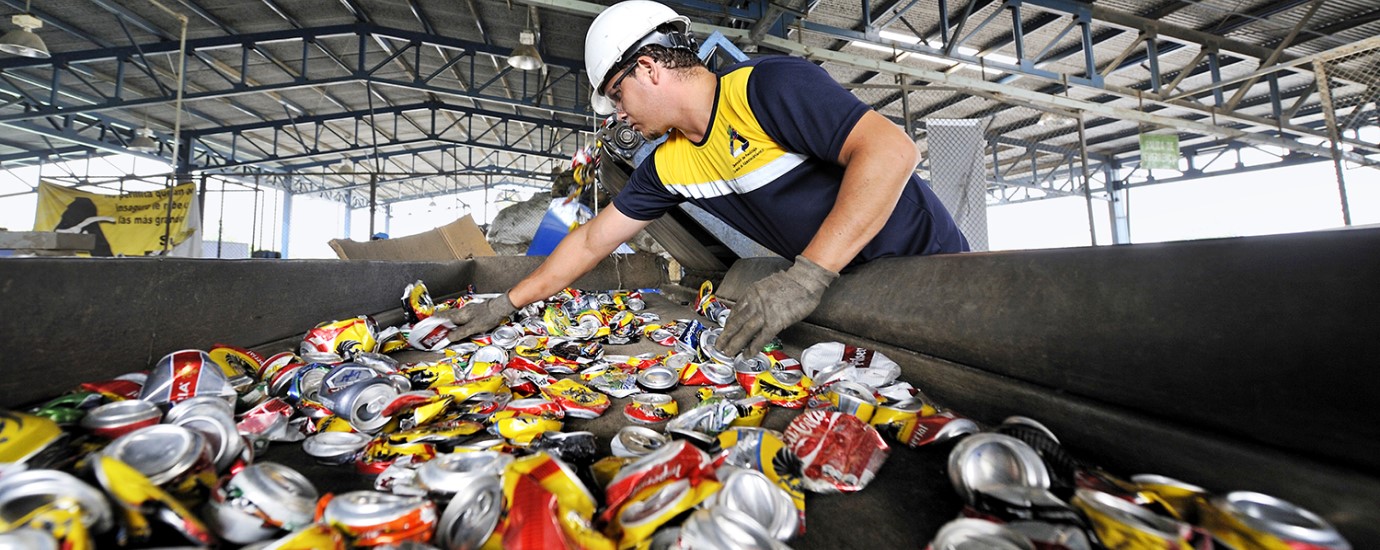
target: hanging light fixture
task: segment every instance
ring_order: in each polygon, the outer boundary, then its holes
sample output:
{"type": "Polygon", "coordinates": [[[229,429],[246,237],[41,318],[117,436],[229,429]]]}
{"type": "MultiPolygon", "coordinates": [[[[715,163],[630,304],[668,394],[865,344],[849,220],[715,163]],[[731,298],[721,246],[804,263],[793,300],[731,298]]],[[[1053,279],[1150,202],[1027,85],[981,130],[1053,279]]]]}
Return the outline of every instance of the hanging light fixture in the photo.
{"type": "Polygon", "coordinates": [[[354,163],[348,158],[342,158],[342,160],[333,167],[334,171],[340,174],[354,174],[354,163]]]}
{"type": "Polygon", "coordinates": [[[158,142],[153,139],[154,134],[151,129],[146,126],[134,132],[136,136],[127,146],[130,150],[147,153],[156,152],[159,148],[158,142]]]}
{"type": "Polygon", "coordinates": [[[26,0],[25,13],[12,16],[12,23],[20,28],[9,32],[0,38],[0,51],[7,53],[27,57],[45,59],[51,57],[46,45],[34,30],[42,27],[43,22],[29,13],[29,4],[26,0]]]}
{"type": "Polygon", "coordinates": [[[519,44],[508,58],[508,64],[514,68],[525,71],[531,71],[540,69],[545,66],[539,52],[535,46],[535,33],[531,28],[531,12],[528,16],[528,26],[519,34],[519,44]]]}

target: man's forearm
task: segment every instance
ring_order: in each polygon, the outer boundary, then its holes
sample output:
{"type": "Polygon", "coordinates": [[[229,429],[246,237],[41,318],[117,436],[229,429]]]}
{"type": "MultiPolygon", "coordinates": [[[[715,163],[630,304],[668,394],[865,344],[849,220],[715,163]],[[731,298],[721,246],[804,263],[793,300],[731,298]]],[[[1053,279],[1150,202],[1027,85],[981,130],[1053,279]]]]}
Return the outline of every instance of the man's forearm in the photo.
{"type": "Polygon", "coordinates": [[[515,306],[520,308],[529,304],[549,297],[570,285],[582,275],[590,270],[611,251],[591,249],[588,237],[588,226],[581,226],[565,238],[539,267],[510,290],[508,296],[515,306]]]}

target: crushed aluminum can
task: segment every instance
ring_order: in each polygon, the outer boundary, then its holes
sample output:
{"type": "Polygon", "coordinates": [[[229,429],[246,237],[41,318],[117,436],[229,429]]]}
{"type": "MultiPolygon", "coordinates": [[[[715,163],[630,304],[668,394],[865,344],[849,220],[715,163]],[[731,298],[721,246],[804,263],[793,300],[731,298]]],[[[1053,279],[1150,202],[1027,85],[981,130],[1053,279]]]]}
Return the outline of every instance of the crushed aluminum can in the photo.
{"type": "Polygon", "coordinates": [[[563,425],[562,421],[549,419],[539,416],[518,414],[514,416],[505,416],[494,421],[491,428],[492,433],[503,437],[515,446],[524,447],[529,446],[533,439],[548,431],[558,431],[562,429],[563,425]]]}
{"type": "Polygon", "coordinates": [[[52,534],[47,531],[32,527],[18,527],[0,534],[0,548],[32,550],[59,550],[59,543],[52,534]]]}
{"type": "Polygon", "coordinates": [[[512,350],[523,336],[523,328],[509,324],[505,324],[495,328],[490,335],[492,343],[497,346],[506,350],[512,350]]]}
{"type": "Polygon", "coordinates": [[[721,386],[735,383],[735,373],[732,366],[710,361],[698,363],[687,363],[681,372],[680,383],[684,385],[706,385],[721,386]]]}
{"type": "Polygon", "coordinates": [[[905,444],[911,447],[918,447],[926,445],[939,443],[978,432],[979,428],[975,422],[969,419],[960,417],[950,411],[946,411],[929,416],[917,417],[915,427],[910,437],[904,440],[905,444]]]}
{"type": "Polygon", "coordinates": [[[1046,467],[1036,451],[1023,441],[1010,436],[994,433],[980,433],[961,440],[950,453],[948,470],[951,483],[966,503],[977,511],[1008,521],[1019,519],[1030,519],[1082,525],[1083,521],[1075,510],[1050,492],[1051,479],[1046,467]]]}
{"type": "Polygon", "coordinates": [[[162,420],[163,412],[157,405],[149,401],[137,400],[126,400],[108,403],[92,409],[81,421],[81,426],[94,435],[107,439],[114,439],[122,435],[141,428],[158,424],[162,420]]]}
{"type": "Polygon", "coordinates": [[[979,493],[1005,487],[1023,487],[1046,488],[1050,486],[1049,474],[1035,450],[1023,441],[1010,436],[993,433],[980,433],[968,437],[959,442],[950,453],[948,461],[948,473],[951,483],[963,501],[971,505],[977,502],[979,493]]]}
{"type": "Polygon", "coordinates": [[[856,417],[848,414],[816,410],[802,413],[791,422],[783,434],[788,447],[801,461],[802,482],[806,489],[820,493],[853,492],[862,490],[871,480],[889,453],[889,448],[875,429],[856,417]]]}
{"type": "Polygon", "coordinates": [[[513,351],[518,356],[529,359],[539,359],[542,351],[546,349],[547,338],[543,336],[533,335],[528,335],[521,338],[514,344],[513,351]]]}
{"type": "Polygon", "coordinates": [[[598,392],[572,379],[563,379],[542,388],[542,394],[562,407],[568,416],[575,418],[590,419],[600,416],[611,404],[608,396],[598,392]]]}
{"type": "Polygon", "coordinates": [[[207,353],[222,369],[227,378],[232,381],[237,378],[255,375],[262,367],[265,358],[254,351],[226,344],[215,344],[207,353]]]}
{"type": "Polygon", "coordinates": [[[281,352],[271,356],[261,363],[259,370],[254,373],[256,379],[267,382],[272,380],[278,371],[291,364],[303,363],[302,361],[295,353],[289,352],[281,352]]]}
{"type": "MultiPolygon", "coordinates": [[[[33,517],[38,508],[56,503],[63,508],[75,508],[77,512],[75,520],[80,523],[83,532],[104,533],[114,527],[114,517],[108,501],[103,493],[75,476],[58,470],[38,469],[8,474],[0,479],[0,515],[5,519],[8,528],[18,527],[15,521],[20,518],[32,518],[29,524],[39,528],[42,523],[59,519],[43,514],[33,517]]],[[[72,529],[45,529],[57,536],[71,536],[72,529]]]]}
{"type": "Polygon", "coordinates": [[[237,395],[221,368],[206,352],[198,350],[182,350],[165,355],[150,372],[139,393],[139,399],[161,404],[172,404],[199,395],[208,395],[233,400],[237,395]]]}
{"type": "Polygon", "coordinates": [[[177,499],[165,491],[134,467],[115,457],[102,453],[92,457],[92,468],[96,478],[105,492],[123,511],[126,522],[120,534],[122,540],[128,539],[134,542],[148,541],[152,533],[150,518],[165,524],[193,545],[205,547],[215,543],[214,534],[202,521],[177,499]]]}
{"type": "Polygon", "coordinates": [[[1008,528],[1025,536],[1040,550],[1094,550],[1093,541],[1089,539],[1088,531],[1080,525],[1063,524],[1031,520],[1018,520],[1005,524],[1008,528]]]}
{"type": "Polygon", "coordinates": [[[874,413],[868,422],[881,433],[899,443],[907,443],[916,431],[917,421],[924,409],[925,403],[916,397],[904,400],[883,402],[878,404],[874,413]]]}
{"type": "Polygon", "coordinates": [[[342,358],[347,359],[360,352],[375,352],[377,347],[377,328],[373,318],[366,316],[360,316],[355,318],[339,321],[324,322],[306,333],[299,348],[299,355],[310,360],[338,361],[342,358]]]}
{"type": "Polygon", "coordinates": [[[682,548],[737,548],[761,550],[783,550],[787,548],[785,544],[775,539],[752,518],[738,511],[722,507],[711,507],[698,510],[689,516],[681,526],[679,543],[682,548]]]}
{"type": "Polygon", "coordinates": [[[1193,546],[1187,540],[1191,533],[1190,526],[1176,520],[1156,514],[1129,501],[1102,492],[1079,488],[1075,491],[1071,504],[1081,512],[1091,525],[1101,543],[1108,548],[1158,548],[1170,550],[1192,550],[1193,546]]]}
{"type": "MultiPolygon", "coordinates": [[[[644,326],[643,333],[648,339],[661,345],[667,347],[671,347],[676,346],[677,341],[677,333],[667,328],[663,328],[659,325],[652,324],[644,326]]],[[[691,352],[681,352],[685,354],[691,352]]]]}
{"type": "Polygon", "coordinates": [[[859,383],[848,381],[839,381],[831,384],[825,388],[825,396],[834,410],[853,415],[866,422],[870,422],[878,407],[877,399],[870,388],[859,383]]]}
{"type": "Polygon", "coordinates": [[[410,324],[414,324],[429,317],[435,313],[436,306],[426,286],[423,281],[419,280],[406,286],[401,299],[405,322],[410,324]]]}
{"type": "Polygon", "coordinates": [[[618,431],[611,442],[611,449],[614,457],[630,458],[646,456],[667,445],[671,441],[668,437],[645,427],[637,426],[625,426],[618,431]]]}
{"type": "Polygon", "coordinates": [[[1138,474],[1131,476],[1130,480],[1135,486],[1137,501],[1162,509],[1164,513],[1182,521],[1195,525],[1200,523],[1200,511],[1209,506],[1207,489],[1165,476],[1153,474],[1138,474]]]}
{"type": "Polygon", "coordinates": [[[714,435],[727,430],[738,416],[738,409],[733,403],[725,400],[706,400],[690,410],[684,412],[669,422],[666,427],[667,431],[688,431],[714,435]]]}
{"type": "Polygon", "coordinates": [[[719,492],[720,484],[716,481],[707,479],[694,483],[689,479],[682,478],[647,487],[627,501],[615,518],[614,527],[619,533],[619,548],[631,548],[649,541],[657,529],[685,513],[719,492]]]}
{"type": "Polygon", "coordinates": [[[696,304],[696,311],[717,323],[721,327],[726,326],[727,320],[730,314],[731,309],[714,295],[712,282],[706,280],[701,284],[696,304]]]}
{"type": "Polygon", "coordinates": [[[528,448],[532,451],[542,451],[566,462],[581,465],[586,465],[593,462],[597,449],[596,440],[594,434],[588,431],[566,432],[554,431],[546,431],[532,440],[528,448]]]}
{"type": "Polygon", "coordinates": [[[356,471],[365,474],[377,475],[385,470],[396,461],[401,459],[426,461],[434,458],[437,454],[435,446],[427,442],[415,441],[409,439],[386,436],[381,436],[370,440],[366,445],[355,461],[356,471]]]}
{"type": "Polygon", "coordinates": [[[492,451],[474,451],[439,455],[435,458],[422,464],[417,470],[417,478],[419,485],[430,493],[447,500],[481,478],[497,479],[514,459],[511,454],[492,451]]]}
{"type": "Polygon", "coordinates": [[[298,530],[268,542],[258,543],[243,547],[243,550],[346,550],[346,542],[342,534],[329,526],[317,523],[298,530]]]}
{"type": "Polygon", "coordinates": [[[205,437],[195,431],[176,425],[163,424],[139,429],[117,438],[100,452],[106,456],[115,458],[139,471],[154,484],[166,488],[180,499],[189,504],[198,504],[206,499],[216,484],[216,472],[210,449],[205,437]]]}
{"type": "Polygon", "coordinates": [[[322,404],[332,412],[348,421],[352,426],[362,432],[376,432],[389,422],[390,418],[382,413],[398,396],[398,390],[385,378],[373,378],[347,386],[340,390],[321,395],[322,404]]]}
{"type": "Polygon", "coordinates": [[[375,432],[387,424],[390,418],[382,413],[400,394],[390,381],[371,368],[355,363],[342,363],[332,368],[323,376],[318,394],[318,401],[333,413],[343,418],[361,432],[375,432]]]}
{"type": "Polygon", "coordinates": [[[610,521],[621,509],[627,500],[645,488],[673,479],[688,479],[692,485],[696,485],[703,479],[713,479],[713,469],[709,455],[685,441],[675,441],[623,467],[605,489],[606,508],[600,519],[610,521]]]}
{"type": "Polygon", "coordinates": [[[765,398],[758,396],[731,400],[732,404],[736,407],[738,411],[737,418],[730,422],[730,426],[739,427],[757,427],[761,426],[766,416],[769,407],[769,403],[765,398]]]}
{"type": "Polygon", "coordinates": [[[438,351],[447,347],[453,343],[449,338],[450,331],[457,327],[454,323],[444,318],[437,316],[433,316],[414,324],[408,336],[408,344],[415,349],[423,351],[438,351]]]}
{"type": "Polygon", "coordinates": [[[321,463],[331,465],[340,465],[347,464],[355,459],[356,455],[369,444],[373,437],[367,434],[355,432],[345,432],[323,431],[306,438],[303,442],[303,449],[306,454],[314,458],[321,463]]]}
{"type": "Polygon", "coordinates": [[[804,530],[805,512],[805,497],[799,462],[792,454],[780,432],[759,428],[735,428],[718,435],[718,441],[724,452],[719,455],[723,464],[762,472],[773,484],[785,492],[792,500],[800,530],[804,530]]]}
{"type": "Polygon", "coordinates": [[[638,384],[647,390],[660,391],[667,390],[673,388],[678,384],[679,380],[678,376],[675,371],[668,367],[664,366],[652,366],[638,372],[636,379],[638,384]]]}
{"type": "Polygon", "coordinates": [[[708,505],[728,508],[741,512],[752,518],[771,536],[780,541],[787,541],[797,533],[800,526],[799,517],[792,495],[779,487],[763,473],[757,470],[730,466],[719,469],[718,475],[723,486],[708,505]]]}
{"type": "Polygon", "coordinates": [[[733,365],[737,382],[745,391],[750,390],[759,375],[771,369],[771,361],[769,357],[764,354],[760,353],[753,357],[747,358],[740,355],[733,360],[731,364],[733,365]]]}
{"type": "Polygon", "coordinates": [[[632,400],[624,406],[624,416],[631,421],[643,424],[655,424],[672,419],[679,411],[678,405],[672,396],[666,394],[642,393],[633,396],[632,400]]]}
{"type": "Polygon", "coordinates": [[[254,439],[279,439],[283,438],[293,412],[292,406],[280,398],[270,398],[244,413],[237,425],[237,431],[254,439]]]}
{"type": "Polygon", "coordinates": [[[245,442],[238,432],[232,407],[219,398],[201,396],[185,400],[173,406],[164,420],[165,424],[177,425],[200,433],[208,443],[216,470],[220,472],[228,471],[245,450],[245,442]]]}
{"type": "Polygon", "coordinates": [[[71,426],[79,423],[89,411],[101,405],[106,399],[98,393],[86,391],[78,391],[59,396],[31,410],[30,413],[36,416],[47,418],[61,426],[71,426]]]}
{"type": "Polygon", "coordinates": [[[713,329],[706,329],[700,335],[699,346],[699,350],[702,356],[715,363],[724,365],[735,366],[735,359],[718,350],[717,344],[723,330],[722,328],[717,328],[713,329]]]}
{"type": "Polygon", "coordinates": [[[614,398],[624,398],[640,392],[637,383],[638,373],[634,372],[631,367],[623,364],[597,364],[581,371],[579,376],[587,385],[614,398]]]}
{"type": "Polygon", "coordinates": [[[490,538],[497,527],[503,508],[503,490],[497,476],[487,476],[470,480],[455,491],[441,516],[436,528],[435,542],[442,548],[449,550],[477,550],[490,538]]]}
{"type": "MultiPolygon", "coordinates": [[[[230,510],[256,518],[260,527],[270,528],[268,536],[280,529],[292,531],[312,524],[319,493],[310,481],[300,473],[286,466],[271,462],[263,462],[247,467],[228,479],[213,501],[227,510],[222,519],[234,518],[230,510]]],[[[249,540],[231,540],[242,544],[268,538],[264,536],[249,540]]],[[[225,527],[224,522],[212,522],[225,527]]]]}
{"type": "Polygon", "coordinates": [[[974,518],[961,518],[950,521],[940,528],[928,547],[929,550],[1036,550],[1033,542],[1023,535],[1000,524],[974,518]]]}
{"type": "Polygon", "coordinates": [[[464,368],[457,373],[461,381],[470,381],[485,378],[496,375],[504,368],[508,361],[508,353],[504,348],[494,345],[487,345],[480,348],[470,355],[464,368]]]}
{"type": "Polygon", "coordinates": [[[505,410],[513,411],[520,414],[535,415],[557,420],[563,419],[565,415],[565,410],[558,404],[550,399],[540,398],[527,398],[511,401],[505,406],[505,410]]]}
{"type": "Polygon", "coordinates": [[[1234,491],[1211,499],[1211,504],[1203,513],[1203,526],[1218,538],[1236,548],[1288,548],[1296,550],[1350,550],[1351,546],[1329,522],[1312,512],[1287,501],[1265,494],[1247,491],[1234,491]]]}
{"type": "Polygon", "coordinates": [[[803,408],[810,397],[810,389],[814,382],[800,371],[787,371],[769,370],[758,375],[754,380],[749,390],[749,396],[763,396],[774,405],[794,409],[803,408]]]}
{"type": "Polygon", "coordinates": [[[728,386],[704,387],[697,390],[696,395],[701,402],[712,399],[720,399],[733,401],[749,398],[745,389],[739,386],[730,385],[728,386]]]}
{"type": "Polygon", "coordinates": [[[86,382],[79,385],[79,389],[97,393],[113,401],[132,399],[138,399],[143,386],[147,380],[148,374],[140,372],[125,374],[110,380],[94,382],[86,382]]]}
{"type": "Polygon", "coordinates": [[[843,362],[849,367],[862,369],[878,367],[891,371],[893,367],[899,373],[899,366],[892,360],[879,352],[870,349],[843,344],[839,342],[823,342],[810,346],[801,352],[800,363],[806,374],[812,378],[818,379],[823,378],[817,375],[822,371],[833,367],[838,363],[843,362]]]}
{"type": "Polygon", "coordinates": [[[407,378],[411,387],[420,388],[434,388],[438,386],[452,385],[460,382],[459,377],[456,371],[456,366],[448,361],[440,361],[436,362],[423,362],[404,368],[401,372],[403,376],[407,378]]]}
{"type": "Polygon", "coordinates": [[[426,496],[426,490],[420,486],[417,477],[417,470],[421,463],[414,462],[412,456],[404,456],[392,462],[374,478],[373,488],[378,491],[407,496],[426,496]]]}
{"type": "Polygon", "coordinates": [[[328,495],[321,520],[342,532],[354,546],[375,546],[409,541],[428,542],[437,524],[436,505],[425,498],[394,495],[375,491],[354,491],[332,497],[328,495]]]}
{"type": "Polygon", "coordinates": [[[675,348],[678,352],[687,353],[698,357],[700,352],[700,338],[705,329],[704,325],[697,320],[690,320],[682,323],[673,343],[675,348]]]}

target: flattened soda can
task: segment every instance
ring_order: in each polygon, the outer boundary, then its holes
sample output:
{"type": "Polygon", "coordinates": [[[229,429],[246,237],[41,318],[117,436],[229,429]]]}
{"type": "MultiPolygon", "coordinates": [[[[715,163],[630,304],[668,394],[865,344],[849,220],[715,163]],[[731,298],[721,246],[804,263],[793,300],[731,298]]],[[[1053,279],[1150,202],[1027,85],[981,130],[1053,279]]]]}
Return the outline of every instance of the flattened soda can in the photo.
{"type": "Polygon", "coordinates": [[[1081,488],[1076,490],[1071,502],[1074,507],[1079,509],[1091,524],[1102,544],[1110,548],[1157,548],[1169,550],[1192,550],[1193,546],[1187,540],[1192,531],[1188,525],[1167,517],[1157,515],[1126,500],[1101,492],[1081,488]]]}
{"type": "Polygon", "coordinates": [[[632,400],[624,407],[624,416],[631,421],[643,424],[653,424],[667,421],[674,417],[679,411],[677,402],[669,395],[653,393],[643,393],[632,396],[632,400]]]}
{"type": "Polygon", "coordinates": [[[478,549],[491,537],[497,526],[503,510],[503,490],[497,476],[482,476],[469,481],[459,488],[450,500],[441,516],[436,529],[436,544],[441,548],[478,549]]]}
{"type": "Polygon", "coordinates": [[[925,404],[919,399],[912,398],[908,400],[896,401],[890,401],[878,404],[875,412],[869,423],[881,433],[890,437],[897,442],[904,443],[908,442],[914,434],[917,424],[917,420],[925,404]]]}
{"type": "Polygon", "coordinates": [[[877,400],[870,388],[859,383],[847,381],[840,381],[829,385],[824,393],[834,409],[841,412],[853,415],[866,422],[871,420],[877,409],[877,400]]]}
{"type": "Polygon", "coordinates": [[[144,427],[156,425],[160,422],[163,414],[161,409],[152,402],[140,400],[126,400],[108,403],[91,410],[81,421],[81,425],[94,435],[107,439],[114,439],[122,435],[144,427]]]}
{"type": "Polygon", "coordinates": [[[796,534],[799,527],[799,517],[792,496],[776,485],[762,472],[751,469],[732,467],[727,467],[728,473],[722,468],[718,473],[724,487],[710,500],[712,505],[734,509],[751,517],[764,527],[769,535],[780,541],[786,541],[796,534]]]}
{"type": "Polygon", "coordinates": [[[1247,491],[1236,491],[1211,499],[1211,506],[1202,514],[1203,525],[1215,536],[1236,548],[1249,548],[1303,550],[1350,550],[1351,546],[1332,525],[1317,514],[1291,503],[1266,494],[1247,491]]]}
{"type": "Polygon", "coordinates": [[[999,524],[979,519],[961,518],[949,522],[942,526],[928,547],[932,550],[1035,550],[1034,544],[1025,536],[999,524]]]}
{"type": "Polygon", "coordinates": [[[401,496],[375,491],[355,491],[332,497],[328,496],[322,516],[324,522],[342,532],[356,546],[374,546],[399,543],[407,541],[426,542],[430,541],[438,519],[435,504],[426,498],[401,496]]]}
{"type": "Polygon", "coordinates": [[[753,357],[747,358],[740,356],[734,359],[732,363],[735,372],[735,376],[738,383],[744,390],[750,390],[759,375],[771,368],[771,361],[769,357],[764,354],[760,353],[753,357]]]}
{"type": "Polygon", "coordinates": [[[1165,513],[1181,521],[1196,525],[1200,522],[1199,517],[1201,510],[1208,506],[1208,493],[1204,488],[1164,476],[1151,474],[1139,474],[1131,476],[1131,482],[1135,484],[1138,499],[1163,509],[1165,513]]]}
{"type": "Polygon", "coordinates": [[[221,367],[205,352],[198,350],[181,350],[164,356],[150,372],[139,394],[140,399],[161,404],[173,404],[198,395],[212,395],[233,400],[236,395],[221,367]]]}

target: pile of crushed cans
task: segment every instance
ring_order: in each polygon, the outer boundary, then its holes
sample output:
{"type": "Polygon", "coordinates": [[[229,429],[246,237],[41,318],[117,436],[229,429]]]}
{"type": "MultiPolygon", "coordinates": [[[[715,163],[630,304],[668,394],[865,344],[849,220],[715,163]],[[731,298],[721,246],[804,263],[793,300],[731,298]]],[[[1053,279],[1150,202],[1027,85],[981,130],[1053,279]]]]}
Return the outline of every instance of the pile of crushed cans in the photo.
{"type": "Polygon", "coordinates": [[[420,280],[403,290],[404,325],[382,329],[368,316],[320,324],[306,333],[298,350],[267,356],[229,345],[169,353],[150,370],[87,384],[29,412],[5,412],[0,428],[0,547],[85,549],[98,546],[223,545],[257,549],[385,548],[440,549],[782,548],[805,530],[805,493],[861,492],[885,462],[891,441],[914,447],[953,442],[948,475],[966,504],[961,516],[938,532],[931,548],[1282,548],[1349,548],[1326,522],[1303,509],[1258,493],[1215,494],[1166,478],[1146,475],[1123,480],[1070,458],[1052,433],[1034,420],[1016,417],[992,429],[937,406],[900,377],[901,367],[881,353],[834,342],[816,343],[792,359],[776,343],[750,356],[727,357],[715,345],[731,311],[706,284],[694,304],[701,319],[664,320],[646,310],[641,292],[567,290],[523,309],[490,333],[450,342],[451,323],[436,313],[494,297],[471,293],[435,304],[420,280]],[[286,465],[254,458],[282,443],[298,444],[315,461],[374,476],[374,489],[322,495],[307,477],[286,465]],[[628,422],[609,440],[607,457],[592,432],[564,431],[565,420],[605,416],[614,398],[628,398],[619,412],[628,422]],[[665,347],[663,354],[615,355],[604,348],[646,339],[665,347]],[[799,411],[782,432],[761,427],[771,406],[799,411]],[[695,385],[697,405],[682,412],[669,391],[695,385]],[[388,354],[404,350],[433,352],[431,361],[401,364],[388,354]]]}

